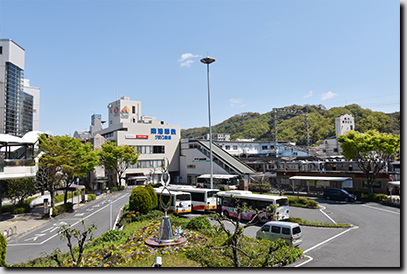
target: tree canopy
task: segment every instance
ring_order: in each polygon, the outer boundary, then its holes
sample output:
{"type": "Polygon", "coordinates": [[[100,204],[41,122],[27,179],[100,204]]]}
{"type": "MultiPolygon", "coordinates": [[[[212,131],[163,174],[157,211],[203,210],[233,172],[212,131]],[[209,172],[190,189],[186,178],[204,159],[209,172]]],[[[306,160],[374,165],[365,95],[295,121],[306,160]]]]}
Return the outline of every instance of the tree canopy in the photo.
{"type": "MultiPolygon", "coordinates": [[[[345,114],[351,114],[355,120],[355,130],[361,132],[365,132],[369,130],[377,130],[381,132],[396,134],[400,134],[400,112],[388,114],[361,108],[357,103],[343,107],[335,107],[328,110],[322,105],[312,105],[304,106],[294,105],[285,107],[300,110],[305,113],[308,113],[310,140],[310,145],[317,144],[325,139],[336,135],[335,128],[335,118],[345,114]]],[[[274,141],[274,113],[271,111],[264,114],[249,112],[238,114],[212,127],[212,133],[230,133],[232,141],[238,138],[255,138],[256,141],[274,141]]],[[[307,143],[305,120],[304,116],[297,116],[286,113],[277,113],[277,119],[278,139],[295,142],[299,145],[306,145],[307,143]]],[[[210,132],[207,126],[198,128],[181,129],[181,138],[194,138],[202,136],[210,132]]]]}
{"type": "MultiPolygon", "coordinates": [[[[56,189],[63,187],[67,193],[69,187],[73,182],[75,178],[85,177],[88,172],[92,171],[99,161],[98,155],[93,149],[90,143],[83,144],[76,138],[65,135],[63,136],[47,136],[46,134],[42,134],[39,138],[39,148],[42,154],[39,160],[39,171],[37,175],[38,180],[44,184],[51,195],[51,206],[54,207],[54,194],[56,189]]],[[[66,205],[66,195],[64,201],[66,205]]]]}
{"type": "Polygon", "coordinates": [[[346,159],[357,161],[360,168],[365,174],[367,178],[367,182],[370,193],[372,193],[372,186],[379,173],[386,165],[400,148],[400,136],[371,130],[364,133],[359,133],[355,131],[350,131],[343,135],[338,136],[337,141],[341,143],[342,153],[346,159]]]}
{"type": "Polygon", "coordinates": [[[138,162],[139,152],[135,151],[135,149],[127,145],[121,145],[117,146],[115,142],[109,142],[104,143],[98,151],[100,158],[100,162],[107,170],[111,170],[116,172],[118,176],[120,183],[124,176],[125,172],[130,166],[135,164],[138,162]]]}

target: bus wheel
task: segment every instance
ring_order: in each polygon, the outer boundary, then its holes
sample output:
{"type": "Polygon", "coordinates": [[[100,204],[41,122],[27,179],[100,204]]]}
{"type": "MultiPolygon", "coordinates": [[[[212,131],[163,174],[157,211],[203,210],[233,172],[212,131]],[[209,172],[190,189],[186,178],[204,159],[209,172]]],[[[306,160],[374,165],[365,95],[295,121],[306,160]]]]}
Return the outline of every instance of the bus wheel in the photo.
{"type": "Polygon", "coordinates": [[[223,211],[223,215],[228,218],[230,218],[228,211],[224,210],[226,211],[223,211]]]}

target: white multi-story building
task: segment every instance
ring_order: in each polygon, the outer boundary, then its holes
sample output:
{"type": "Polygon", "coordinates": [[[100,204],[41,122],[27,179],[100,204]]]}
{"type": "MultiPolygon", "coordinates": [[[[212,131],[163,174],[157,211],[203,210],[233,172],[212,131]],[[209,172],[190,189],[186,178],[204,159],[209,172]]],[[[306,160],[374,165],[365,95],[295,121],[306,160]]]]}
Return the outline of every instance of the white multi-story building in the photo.
{"type": "Polygon", "coordinates": [[[108,104],[108,127],[102,129],[102,121],[100,115],[93,115],[90,130],[90,136],[92,137],[99,133],[102,136],[108,141],[113,141],[120,145],[127,145],[131,146],[140,153],[137,164],[126,170],[126,180],[128,184],[140,184],[148,180],[153,180],[157,182],[162,171],[162,164],[164,159],[168,159],[169,164],[168,169],[172,182],[179,182],[179,158],[180,126],[165,124],[163,120],[158,120],[153,116],[141,115],[141,102],[130,100],[129,97],[123,96],[118,100],[108,104]]]}
{"type": "Polygon", "coordinates": [[[353,118],[353,116],[349,114],[345,114],[335,118],[336,137],[337,137],[344,134],[345,132],[356,129],[355,128],[354,116],[353,118]]]}
{"type": "Polygon", "coordinates": [[[39,129],[39,88],[30,87],[28,80],[24,79],[25,50],[10,39],[0,39],[0,133],[18,136],[22,136],[27,132],[39,129]]]}

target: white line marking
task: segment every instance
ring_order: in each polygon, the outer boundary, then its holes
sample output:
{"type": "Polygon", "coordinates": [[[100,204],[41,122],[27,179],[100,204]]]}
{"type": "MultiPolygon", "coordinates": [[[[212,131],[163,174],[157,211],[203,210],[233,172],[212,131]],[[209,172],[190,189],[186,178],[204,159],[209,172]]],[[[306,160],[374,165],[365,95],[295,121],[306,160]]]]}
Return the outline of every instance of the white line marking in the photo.
{"type": "Polygon", "coordinates": [[[377,207],[365,205],[362,205],[362,206],[378,210],[386,212],[400,215],[400,212],[392,211],[384,209],[382,209],[377,207]]]}
{"type": "MultiPolygon", "coordinates": [[[[335,224],[337,224],[334,220],[323,211],[323,209],[320,209],[321,214],[322,213],[330,220],[335,224]]],[[[324,209],[326,209],[325,206],[324,209]]]]}
{"type": "MultiPolygon", "coordinates": [[[[57,233],[40,243],[36,244],[7,244],[7,246],[13,246],[30,245],[41,245],[53,238],[59,235],[59,233],[57,233]]],[[[93,215],[102,210],[110,205],[110,204],[107,205],[101,208],[87,216],[81,219],[75,223],[70,226],[72,227],[78,224],[82,220],[87,218],[93,215]]],[[[127,195],[128,194],[124,194],[124,195],[113,201],[112,203],[116,202],[116,201],[121,199],[127,195]]]]}
{"type": "Polygon", "coordinates": [[[312,261],[314,259],[312,257],[305,255],[303,256],[309,258],[308,260],[300,264],[295,266],[295,267],[299,267],[303,265],[312,261]]]}
{"type": "Polygon", "coordinates": [[[346,233],[352,229],[354,228],[350,228],[346,230],[326,240],[310,248],[305,251],[302,252],[305,253],[306,253],[314,249],[319,246],[324,244],[340,236],[345,233],[346,233]]]}

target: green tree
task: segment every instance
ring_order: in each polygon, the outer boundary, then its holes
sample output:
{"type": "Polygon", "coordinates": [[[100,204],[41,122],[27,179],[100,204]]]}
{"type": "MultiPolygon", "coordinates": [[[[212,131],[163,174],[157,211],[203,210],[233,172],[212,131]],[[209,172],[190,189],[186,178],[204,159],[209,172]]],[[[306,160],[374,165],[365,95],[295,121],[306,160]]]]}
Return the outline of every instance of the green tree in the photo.
{"type": "Polygon", "coordinates": [[[34,180],[34,178],[23,178],[19,179],[15,179],[7,180],[7,191],[4,196],[11,200],[12,200],[13,204],[22,204],[25,199],[36,193],[36,184],[34,180]]]}
{"type": "Polygon", "coordinates": [[[340,143],[343,150],[342,154],[349,160],[357,161],[359,168],[365,173],[367,180],[367,185],[369,189],[369,193],[373,193],[373,185],[377,177],[388,162],[400,148],[400,136],[386,133],[380,133],[377,131],[369,131],[365,133],[358,133],[355,131],[348,131],[345,135],[341,135],[337,138],[340,143]]]}
{"type": "Polygon", "coordinates": [[[39,164],[43,169],[40,171],[41,177],[46,176],[40,180],[46,182],[48,191],[52,192],[51,197],[51,206],[54,207],[54,191],[60,187],[64,188],[65,197],[64,198],[64,204],[67,204],[67,196],[68,190],[76,178],[85,177],[88,172],[92,171],[99,161],[97,152],[92,149],[92,145],[88,143],[83,144],[76,138],[65,135],[66,136],[47,136],[44,134],[39,137],[40,142],[39,145],[40,151],[44,154],[40,157],[39,164]]]}
{"type": "Polygon", "coordinates": [[[63,182],[65,196],[64,197],[64,204],[66,205],[67,201],[68,191],[69,188],[77,178],[81,178],[86,177],[88,173],[94,170],[96,165],[99,163],[99,156],[97,151],[93,150],[93,147],[91,143],[81,143],[79,139],[72,137],[67,136],[63,136],[61,139],[65,141],[58,144],[64,148],[63,152],[65,155],[65,163],[61,167],[62,179],[63,177],[62,184],[63,182]]]}
{"type": "Polygon", "coordinates": [[[136,164],[138,162],[139,152],[137,152],[131,147],[127,145],[121,145],[117,146],[115,142],[109,142],[102,144],[102,148],[98,150],[100,158],[100,164],[104,166],[108,170],[115,171],[118,177],[119,181],[119,185],[121,185],[121,180],[124,179],[125,173],[128,168],[132,165],[136,164]]]}

